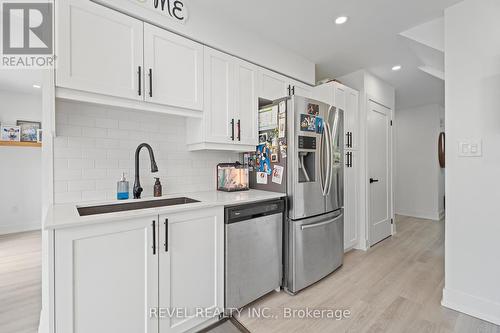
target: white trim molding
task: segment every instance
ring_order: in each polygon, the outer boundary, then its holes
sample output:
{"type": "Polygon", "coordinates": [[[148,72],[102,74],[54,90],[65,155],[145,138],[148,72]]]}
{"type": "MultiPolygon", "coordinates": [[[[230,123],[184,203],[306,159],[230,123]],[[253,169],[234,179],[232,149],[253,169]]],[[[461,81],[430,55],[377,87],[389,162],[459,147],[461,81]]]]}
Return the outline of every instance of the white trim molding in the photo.
{"type": "Polygon", "coordinates": [[[30,231],[41,230],[42,226],[41,222],[37,221],[33,221],[33,222],[22,224],[15,224],[0,226],[0,235],[10,234],[24,232],[30,231]]]}
{"type": "Polygon", "coordinates": [[[443,288],[443,297],[441,303],[443,306],[469,315],[495,324],[500,326],[500,303],[493,302],[489,300],[447,288],[443,288]]]}

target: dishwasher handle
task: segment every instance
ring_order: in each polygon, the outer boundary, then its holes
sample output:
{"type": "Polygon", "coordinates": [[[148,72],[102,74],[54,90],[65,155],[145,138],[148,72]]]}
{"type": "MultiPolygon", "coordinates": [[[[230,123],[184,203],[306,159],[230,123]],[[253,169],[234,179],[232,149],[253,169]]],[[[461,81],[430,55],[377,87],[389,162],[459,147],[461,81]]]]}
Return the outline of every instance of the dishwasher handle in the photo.
{"type": "Polygon", "coordinates": [[[272,201],[250,204],[232,207],[225,208],[225,223],[228,224],[239,222],[265,216],[271,215],[280,214],[284,212],[285,204],[284,200],[276,200],[272,201]]]}

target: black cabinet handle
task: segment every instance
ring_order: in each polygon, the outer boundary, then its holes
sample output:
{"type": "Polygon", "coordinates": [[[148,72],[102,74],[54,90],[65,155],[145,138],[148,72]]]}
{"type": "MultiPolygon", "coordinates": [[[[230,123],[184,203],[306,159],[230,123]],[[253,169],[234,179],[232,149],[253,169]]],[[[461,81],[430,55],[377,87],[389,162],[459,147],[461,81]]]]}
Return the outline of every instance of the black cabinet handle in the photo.
{"type": "Polygon", "coordinates": [[[156,222],[154,219],[152,223],[153,233],[153,255],[156,255],[156,222]]]}
{"type": "Polygon", "coordinates": [[[369,182],[370,180],[370,184],[376,183],[380,181],[377,179],[370,178],[369,182]]]}
{"type": "Polygon", "coordinates": [[[291,96],[291,85],[288,85],[288,89],[287,87],[288,91],[288,96],[291,96]]]}
{"type": "Polygon", "coordinates": [[[353,146],[353,133],[352,132],[348,132],[350,133],[350,148],[354,147],[353,146]]]}
{"type": "Polygon", "coordinates": [[[350,148],[349,141],[349,132],[347,132],[346,135],[346,142],[347,140],[346,147],[349,148],[350,148]]]}
{"type": "Polygon", "coordinates": [[[238,141],[241,141],[241,122],[238,118],[237,125],[238,136],[237,137],[238,141]]]}
{"type": "Polygon", "coordinates": [[[151,67],[149,70],[149,96],[152,97],[153,97],[153,73],[151,67]]]}
{"type": "Polygon", "coordinates": [[[352,166],[352,152],[347,152],[346,154],[346,158],[347,160],[346,165],[348,168],[352,168],[353,164],[352,166]]]}
{"type": "Polygon", "coordinates": [[[231,125],[231,137],[230,137],[233,142],[235,138],[234,129],[234,119],[232,119],[230,123],[231,125]]]}
{"type": "Polygon", "coordinates": [[[165,248],[165,252],[168,252],[168,219],[165,219],[165,223],[164,221],[165,227],[165,242],[164,244],[165,248]]]}
{"type": "Polygon", "coordinates": [[[142,92],[142,67],[140,66],[138,66],[138,95],[141,96],[142,92]]]}
{"type": "Polygon", "coordinates": [[[292,96],[295,95],[295,86],[294,87],[293,85],[291,94],[292,96]]]}

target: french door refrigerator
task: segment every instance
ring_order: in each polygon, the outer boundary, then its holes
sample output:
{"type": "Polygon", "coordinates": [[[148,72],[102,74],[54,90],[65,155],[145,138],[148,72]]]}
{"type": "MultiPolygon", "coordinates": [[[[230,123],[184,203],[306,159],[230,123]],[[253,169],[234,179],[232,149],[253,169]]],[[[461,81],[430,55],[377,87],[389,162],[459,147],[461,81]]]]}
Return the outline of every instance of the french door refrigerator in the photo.
{"type": "MultiPolygon", "coordinates": [[[[288,197],[287,216],[284,227],[284,287],[287,292],[293,294],[325,277],[341,266],[343,262],[344,225],[343,214],[343,111],[324,103],[298,96],[276,101],[261,112],[275,107],[279,118],[286,114],[286,136],[275,141],[272,133],[277,133],[272,128],[259,126],[259,135],[262,145],[273,146],[277,143],[278,159],[273,158],[274,162],[265,169],[271,169],[273,177],[276,166],[282,167],[284,180],[281,184],[274,182],[275,178],[271,177],[272,181],[256,181],[262,174],[262,163],[268,161],[262,155],[262,148],[257,149],[257,162],[250,174],[252,188],[286,192],[288,197]]],[[[278,129],[278,133],[282,136],[283,130],[278,129]]]]}

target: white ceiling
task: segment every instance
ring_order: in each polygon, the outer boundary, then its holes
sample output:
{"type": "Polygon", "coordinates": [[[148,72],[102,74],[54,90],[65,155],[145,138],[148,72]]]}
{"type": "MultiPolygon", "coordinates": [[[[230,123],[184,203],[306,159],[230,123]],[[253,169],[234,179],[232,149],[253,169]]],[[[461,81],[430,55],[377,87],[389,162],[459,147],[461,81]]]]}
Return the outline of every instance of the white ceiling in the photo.
{"type": "Polygon", "coordinates": [[[204,10],[214,18],[238,25],[301,55],[317,64],[317,80],[329,77],[334,78],[364,68],[395,86],[397,90],[397,108],[404,108],[432,103],[444,104],[444,82],[417,69],[423,65],[406,40],[400,33],[413,27],[442,16],[443,10],[462,0],[318,0],[314,1],[294,0],[271,1],[267,0],[241,1],[227,0],[191,0],[191,10],[204,10]],[[346,24],[337,27],[332,21],[342,14],[350,18],[346,24]],[[404,68],[398,72],[391,72],[392,65],[401,64],[404,68]]]}

